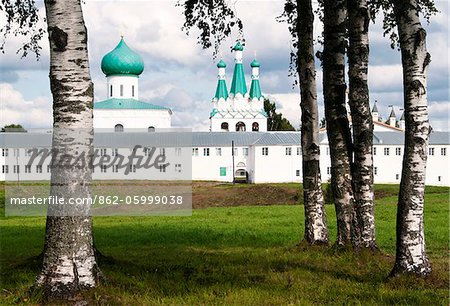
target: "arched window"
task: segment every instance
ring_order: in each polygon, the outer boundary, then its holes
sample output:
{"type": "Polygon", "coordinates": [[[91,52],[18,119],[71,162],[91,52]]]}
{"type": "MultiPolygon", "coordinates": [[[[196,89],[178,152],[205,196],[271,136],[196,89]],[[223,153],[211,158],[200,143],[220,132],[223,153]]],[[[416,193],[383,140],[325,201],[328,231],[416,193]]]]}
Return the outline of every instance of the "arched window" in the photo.
{"type": "Polygon", "coordinates": [[[252,131],[259,131],[259,124],[256,122],[255,121],[252,125],[252,131]]]}
{"type": "Polygon", "coordinates": [[[123,89],[123,85],[120,85],[120,96],[123,96],[123,92],[124,94],[123,89]]]}
{"type": "Polygon", "coordinates": [[[124,128],[122,124],[116,124],[115,127],[115,132],[123,132],[124,128]]]}
{"type": "Polygon", "coordinates": [[[155,132],[155,127],[151,126],[149,127],[148,128],[148,132],[155,132]]]}
{"type": "Polygon", "coordinates": [[[132,85],[132,97],[136,96],[135,95],[135,87],[136,86],[132,85]]]}
{"type": "Polygon", "coordinates": [[[221,125],[221,130],[223,130],[228,131],[229,129],[229,124],[227,122],[223,122],[221,125]]]}
{"type": "Polygon", "coordinates": [[[110,85],[110,97],[114,96],[113,95],[113,85],[110,85]]]}
{"type": "Polygon", "coordinates": [[[246,127],[244,123],[240,121],[240,123],[239,121],[236,125],[236,131],[238,131],[242,132],[246,131],[246,127]]]}

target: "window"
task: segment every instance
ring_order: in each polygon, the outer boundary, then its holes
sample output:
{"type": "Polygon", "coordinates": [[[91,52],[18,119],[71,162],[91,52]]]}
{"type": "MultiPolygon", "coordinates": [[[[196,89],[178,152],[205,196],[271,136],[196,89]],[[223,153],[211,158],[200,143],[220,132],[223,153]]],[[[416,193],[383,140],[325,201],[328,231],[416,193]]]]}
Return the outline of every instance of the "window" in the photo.
{"type": "Polygon", "coordinates": [[[446,156],[446,148],[441,148],[441,154],[442,156],[446,156]]]}
{"type": "Polygon", "coordinates": [[[252,131],[259,131],[259,124],[256,122],[255,121],[252,125],[252,131]]]}
{"type": "Polygon", "coordinates": [[[290,147],[286,147],[285,150],[285,155],[286,155],[290,156],[292,153],[292,148],[290,147]]]}
{"type": "Polygon", "coordinates": [[[434,155],[434,148],[429,148],[429,155],[434,155]]]}
{"type": "Polygon", "coordinates": [[[296,176],[299,177],[300,175],[300,170],[296,170],[296,176]]]}
{"type": "Polygon", "coordinates": [[[181,173],[181,164],[175,164],[175,172],[180,173],[181,173]]]}
{"type": "Polygon", "coordinates": [[[124,128],[122,124],[116,124],[115,127],[115,132],[123,132],[124,130],[124,128]]]}
{"type": "Polygon", "coordinates": [[[20,172],[20,168],[19,165],[14,165],[13,168],[13,172],[15,173],[19,173],[20,172]]]}
{"type": "Polygon", "coordinates": [[[7,174],[9,169],[8,165],[2,165],[2,173],[6,173],[7,174]]]}
{"type": "Polygon", "coordinates": [[[236,156],[238,155],[238,148],[234,148],[233,155],[236,156]]]}
{"type": "Polygon", "coordinates": [[[7,157],[8,155],[8,149],[2,149],[2,155],[3,157],[7,157]]]}
{"type": "Polygon", "coordinates": [[[401,149],[402,148],[398,147],[396,149],[396,155],[401,155],[401,149]]]}
{"type": "Polygon", "coordinates": [[[117,165],[113,165],[112,170],[114,173],[118,173],[119,171],[119,166],[117,165]]]}
{"type": "Polygon", "coordinates": [[[47,173],[51,173],[51,165],[47,165],[47,173]]]}
{"type": "Polygon", "coordinates": [[[18,148],[15,148],[13,152],[13,156],[18,157],[20,156],[20,152],[18,148]]]}
{"type": "Polygon", "coordinates": [[[177,156],[181,156],[181,151],[182,153],[181,148],[175,148],[175,155],[177,156]]]}
{"type": "Polygon", "coordinates": [[[159,165],[159,168],[160,172],[165,173],[166,171],[166,166],[168,165],[165,164],[163,165],[159,165]]]}
{"type": "Polygon", "coordinates": [[[33,149],[25,149],[24,152],[24,156],[28,156],[27,157],[32,155],[33,151],[33,149]]]}
{"type": "Polygon", "coordinates": [[[222,156],[222,148],[216,148],[216,156],[222,156]]]}
{"type": "Polygon", "coordinates": [[[390,152],[389,148],[384,148],[384,155],[389,155],[389,150],[390,152]]]}
{"type": "Polygon", "coordinates": [[[160,153],[159,155],[161,156],[165,156],[166,154],[165,148],[161,148],[159,149],[160,153]]]}
{"type": "Polygon", "coordinates": [[[326,155],[329,155],[330,154],[329,147],[326,147],[326,155]]]}
{"type": "Polygon", "coordinates": [[[242,153],[243,151],[243,156],[248,156],[249,150],[248,148],[243,148],[242,153]]]}
{"type": "Polygon", "coordinates": [[[106,173],[107,171],[107,165],[101,165],[101,167],[100,168],[102,173],[106,173]]]}
{"type": "Polygon", "coordinates": [[[135,95],[135,87],[136,86],[132,85],[132,97],[136,96],[135,95]]]}
{"type": "Polygon", "coordinates": [[[42,173],[42,165],[37,165],[36,168],[36,173],[42,173]]]}
{"type": "Polygon", "coordinates": [[[396,176],[396,180],[399,180],[399,174],[396,174],[395,178],[396,176]]]}
{"type": "Polygon", "coordinates": [[[31,165],[25,165],[25,173],[31,173],[31,165]]]}
{"type": "Polygon", "coordinates": [[[101,150],[100,148],[100,156],[106,156],[107,154],[107,149],[106,148],[102,148],[101,150]]]}
{"type": "Polygon", "coordinates": [[[221,130],[228,131],[229,129],[229,124],[227,122],[223,122],[221,125],[221,130]]]}
{"type": "Polygon", "coordinates": [[[155,132],[155,127],[153,126],[149,126],[148,128],[148,132],[155,132]]]}
{"type": "Polygon", "coordinates": [[[120,88],[120,96],[123,96],[123,86],[121,83],[120,88]]]}
{"type": "Polygon", "coordinates": [[[199,152],[199,149],[197,148],[192,148],[192,156],[198,156],[199,152]]]}
{"type": "Polygon", "coordinates": [[[239,121],[236,125],[236,131],[243,132],[247,131],[246,130],[246,127],[244,123],[240,121],[240,123],[239,121]]]}
{"type": "Polygon", "coordinates": [[[438,176],[438,182],[441,182],[441,176],[438,176]]]}
{"type": "Polygon", "coordinates": [[[208,148],[203,148],[203,155],[205,156],[209,156],[210,154],[210,149],[208,148]]]}
{"type": "Polygon", "coordinates": [[[134,172],[135,174],[136,170],[136,166],[134,165],[129,165],[129,168],[130,172],[134,172]]]}
{"type": "Polygon", "coordinates": [[[110,97],[114,96],[113,95],[113,85],[110,85],[110,97]]]}
{"type": "Polygon", "coordinates": [[[378,148],[374,147],[373,148],[373,155],[376,155],[376,149],[378,148]]]}
{"type": "Polygon", "coordinates": [[[376,167],[374,167],[374,175],[377,175],[378,173],[378,168],[376,167]]]}
{"type": "Polygon", "coordinates": [[[327,175],[330,175],[331,173],[331,167],[327,167],[327,175]]]}
{"type": "Polygon", "coordinates": [[[301,147],[297,147],[297,149],[296,147],[297,155],[301,155],[302,154],[301,147]]]}
{"type": "Polygon", "coordinates": [[[268,156],[268,147],[263,147],[262,150],[262,155],[267,156],[268,156]]]}
{"type": "Polygon", "coordinates": [[[117,156],[118,154],[118,149],[117,148],[113,148],[112,151],[112,156],[117,156]]]}

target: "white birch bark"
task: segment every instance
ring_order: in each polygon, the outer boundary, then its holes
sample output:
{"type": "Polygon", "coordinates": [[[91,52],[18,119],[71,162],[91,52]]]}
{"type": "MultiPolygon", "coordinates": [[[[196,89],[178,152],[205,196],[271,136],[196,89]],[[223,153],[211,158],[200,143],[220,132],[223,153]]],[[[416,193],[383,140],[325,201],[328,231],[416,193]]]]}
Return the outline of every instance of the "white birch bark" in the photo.
{"type": "Polygon", "coordinates": [[[426,32],[421,25],[416,0],[395,0],[394,6],[402,58],[404,95],[405,133],[405,148],[398,204],[397,219],[397,236],[395,264],[391,275],[408,272],[423,276],[431,273],[431,267],[426,252],[424,232],[424,197],[428,139],[431,130],[428,119],[427,102],[427,69],[430,62],[430,56],[426,48],[426,32]]]}
{"type": "Polygon", "coordinates": [[[301,118],[302,167],[303,175],[304,204],[305,214],[305,240],[310,244],[328,244],[328,232],[321,181],[320,165],[319,120],[319,115],[317,102],[316,77],[314,54],[313,26],[314,22],[314,15],[311,0],[297,0],[297,34],[298,38],[297,55],[297,69],[300,81],[301,102],[300,104],[302,113],[301,118]]]}
{"type": "Polygon", "coordinates": [[[356,217],[357,215],[360,236],[355,246],[372,249],[377,249],[375,237],[374,201],[373,178],[373,158],[372,154],[373,138],[373,124],[369,101],[368,75],[369,53],[369,37],[368,32],[370,19],[366,0],[347,0],[348,16],[349,46],[348,51],[349,73],[349,102],[351,113],[353,133],[353,147],[354,159],[352,175],[354,190],[356,217]]]}
{"type": "MultiPolygon", "coordinates": [[[[90,196],[90,187],[91,177],[90,162],[92,158],[93,128],[93,85],[90,77],[87,46],[87,31],[85,27],[80,0],[46,0],[45,4],[50,46],[50,81],[53,98],[53,151],[72,157],[85,156],[84,161],[76,166],[65,165],[58,167],[53,167],[51,177],[51,195],[67,198],[85,198],[90,196]]],[[[47,220],[43,264],[42,269],[36,280],[36,285],[43,288],[48,298],[64,298],[72,296],[81,290],[95,286],[97,282],[98,270],[94,253],[92,233],[92,222],[89,212],[89,204],[75,206],[61,205],[49,208],[47,220]]]]}

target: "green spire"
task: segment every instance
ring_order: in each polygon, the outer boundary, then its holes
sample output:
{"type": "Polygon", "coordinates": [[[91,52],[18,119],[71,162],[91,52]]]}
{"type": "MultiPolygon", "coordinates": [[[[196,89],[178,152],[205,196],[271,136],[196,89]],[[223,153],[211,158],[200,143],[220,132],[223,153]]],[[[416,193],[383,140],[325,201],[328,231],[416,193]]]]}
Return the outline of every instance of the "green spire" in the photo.
{"type": "Polygon", "coordinates": [[[219,79],[218,81],[215,97],[218,101],[221,97],[222,98],[226,100],[228,97],[228,92],[225,79],[219,79]]]}
{"type": "Polygon", "coordinates": [[[260,67],[260,63],[255,59],[254,59],[251,64],[250,66],[253,68],[258,68],[260,67]]]}
{"type": "Polygon", "coordinates": [[[250,99],[256,98],[259,100],[262,96],[259,80],[260,79],[253,79],[252,81],[250,90],[249,95],[250,99]]]}
{"type": "Polygon", "coordinates": [[[244,96],[246,92],[247,94],[247,90],[244,72],[243,65],[242,63],[236,63],[235,65],[230,93],[234,95],[238,94],[236,93],[240,93],[244,96]]]}
{"type": "Polygon", "coordinates": [[[218,62],[217,67],[218,68],[226,68],[226,64],[222,59],[218,62]]]}

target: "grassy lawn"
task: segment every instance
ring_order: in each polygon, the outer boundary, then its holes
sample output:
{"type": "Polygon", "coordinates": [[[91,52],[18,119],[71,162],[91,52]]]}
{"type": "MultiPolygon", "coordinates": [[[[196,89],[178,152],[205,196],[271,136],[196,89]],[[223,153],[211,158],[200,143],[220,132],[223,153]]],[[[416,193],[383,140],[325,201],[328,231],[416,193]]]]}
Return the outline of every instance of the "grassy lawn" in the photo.
{"type": "MultiPolygon", "coordinates": [[[[95,244],[106,257],[101,260],[101,268],[108,280],[97,289],[87,292],[83,298],[93,305],[117,305],[190,304],[194,305],[217,304],[258,305],[292,304],[433,305],[448,305],[449,270],[448,266],[449,244],[449,188],[429,187],[426,191],[425,226],[427,246],[433,269],[432,275],[425,279],[403,278],[385,279],[393,265],[395,248],[395,223],[397,186],[381,185],[377,187],[376,215],[377,239],[382,252],[377,254],[337,251],[331,247],[307,247],[299,242],[303,234],[303,205],[268,205],[264,202],[254,206],[213,207],[194,209],[192,217],[99,217],[94,219],[95,244]]],[[[8,217],[0,220],[1,232],[1,281],[0,304],[39,304],[39,296],[29,296],[25,294],[38,272],[40,261],[32,258],[41,252],[44,240],[45,218],[8,217]]],[[[257,187],[269,192],[271,187],[292,190],[292,196],[296,197],[298,185],[290,184],[245,186],[194,186],[194,199],[201,200],[205,195],[197,195],[207,189],[208,194],[223,193],[218,189],[241,193],[242,188],[254,188],[255,197],[260,195],[257,187]]],[[[334,206],[327,205],[328,221],[332,240],[336,234],[334,206]]],[[[225,193],[224,200],[235,197],[225,193]]]]}

